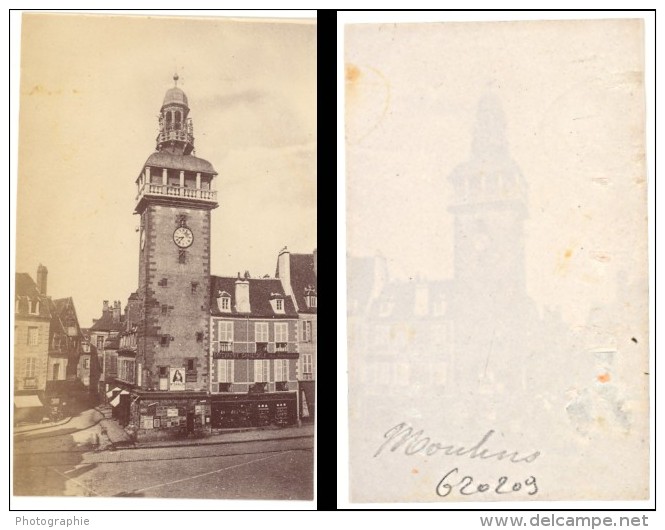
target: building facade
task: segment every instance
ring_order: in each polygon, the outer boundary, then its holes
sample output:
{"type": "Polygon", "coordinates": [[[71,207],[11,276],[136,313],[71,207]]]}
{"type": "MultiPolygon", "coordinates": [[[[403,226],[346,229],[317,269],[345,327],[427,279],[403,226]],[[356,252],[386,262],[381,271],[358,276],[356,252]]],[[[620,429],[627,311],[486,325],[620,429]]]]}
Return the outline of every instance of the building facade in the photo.
{"type": "MultiPolygon", "coordinates": [[[[51,317],[48,300],[45,292],[41,292],[34,280],[26,273],[17,273],[16,278],[14,348],[14,387],[16,392],[25,392],[36,395],[45,391],[48,376],[49,356],[49,337],[51,317]]],[[[41,284],[43,290],[46,286],[41,264],[38,273],[38,278],[43,280],[41,284]]]]}
{"type": "Polygon", "coordinates": [[[101,368],[97,348],[91,343],[89,330],[82,330],[83,337],[77,370],[77,376],[93,397],[97,396],[98,390],[98,385],[101,373],[101,368]]]}
{"type": "Polygon", "coordinates": [[[48,381],[55,381],[72,380],[77,378],[77,367],[81,350],[83,337],[72,298],[52,299],[48,297],[49,310],[51,314],[51,323],[49,331],[49,346],[48,381]]]}
{"type": "Polygon", "coordinates": [[[220,427],[236,425],[288,424],[296,421],[297,408],[298,316],[292,301],[285,294],[278,279],[251,279],[247,273],[242,279],[239,274],[237,278],[212,277],[210,334],[211,338],[211,399],[212,427],[220,427]]]}
{"type": "Polygon", "coordinates": [[[120,301],[114,301],[112,307],[106,299],[103,303],[102,316],[94,320],[89,332],[89,339],[91,346],[91,353],[96,350],[100,371],[98,379],[98,391],[101,398],[108,390],[107,385],[117,376],[117,353],[119,345],[120,335],[126,328],[125,316],[123,315],[120,301]]]}
{"type": "Polygon", "coordinates": [[[31,408],[36,409],[49,402],[49,398],[66,394],[71,388],[76,388],[77,368],[81,351],[83,337],[72,298],[53,299],[47,295],[47,269],[41,264],[38,269],[36,282],[26,273],[16,273],[15,315],[14,376],[15,399],[17,418],[22,415],[20,408],[31,408]]]}
{"type": "Polygon", "coordinates": [[[279,253],[277,263],[276,276],[280,281],[284,290],[290,297],[298,315],[298,343],[299,349],[298,369],[300,417],[313,421],[315,413],[315,395],[317,336],[317,309],[318,305],[317,288],[317,253],[316,249],[310,254],[301,254],[291,253],[285,248],[279,253]]]}

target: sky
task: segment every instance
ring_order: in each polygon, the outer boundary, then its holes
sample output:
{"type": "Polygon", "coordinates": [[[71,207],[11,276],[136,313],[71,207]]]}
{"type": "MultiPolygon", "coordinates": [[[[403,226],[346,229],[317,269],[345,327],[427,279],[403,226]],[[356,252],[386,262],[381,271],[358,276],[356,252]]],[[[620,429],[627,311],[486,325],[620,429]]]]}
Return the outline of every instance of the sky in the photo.
{"type": "Polygon", "coordinates": [[[220,18],[24,14],[22,23],[20,113],[16,235],[16,271],[35,275],[39,263],[48,267],[48,294],[55,298],[72,296],[83,328],[101,315],[102,300],[125,300],[138,286],[139,220],[133,213],[136,194],[135,180],[155,146],[159,112],[166,90],[173,86],[173,73],[179,73],[178,86],[186,92],[194,127],[196,155],[211,162],[216,169],[219,208],[212,212],[211,273],[229,276],[248,269],[252,276],[274,275],[278,251],[286,245],[291,252],[311,253],[316,246],[316,24],[312,21],[233,20],[220,18]]]}

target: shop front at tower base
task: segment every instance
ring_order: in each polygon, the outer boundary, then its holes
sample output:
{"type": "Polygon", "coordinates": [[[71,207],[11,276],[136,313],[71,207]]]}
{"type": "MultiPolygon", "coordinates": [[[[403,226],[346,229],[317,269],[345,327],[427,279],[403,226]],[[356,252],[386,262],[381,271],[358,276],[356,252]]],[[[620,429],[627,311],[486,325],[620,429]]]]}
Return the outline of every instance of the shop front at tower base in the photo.
{"type": "Polygon", "coordinates": [[[230,429],[283,427],[297,424],[298,415],[297,392],[280,392],[256,394],[211,394],[191,391],[171,392],[138,391],[134,389],[122,395],[122,399],[112,400],[114,408],[114,416],[137,441],[147,440],[203,437],[230,429]]]}

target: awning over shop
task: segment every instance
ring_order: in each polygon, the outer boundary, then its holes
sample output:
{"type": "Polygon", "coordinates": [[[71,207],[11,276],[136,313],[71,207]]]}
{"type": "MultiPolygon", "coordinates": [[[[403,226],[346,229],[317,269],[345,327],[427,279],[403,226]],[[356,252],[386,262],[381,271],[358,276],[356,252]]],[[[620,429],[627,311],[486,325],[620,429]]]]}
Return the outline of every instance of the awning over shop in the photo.
{"type": "Polygon", "coordinates": [[[299,383],[300,387],[304,394],[303,402],[301,406],[303,415],[303,417],[311,417],[314,411],[315,399],[315,381],[300,381],[299,383]]]}
{"type": "Polygon", "coordinates": [[[15,406],[18,408],[26,408],[43,407],[42,403],[37,395],[25,395],[23,396],[15,396],[14,399],[15,406]]]}

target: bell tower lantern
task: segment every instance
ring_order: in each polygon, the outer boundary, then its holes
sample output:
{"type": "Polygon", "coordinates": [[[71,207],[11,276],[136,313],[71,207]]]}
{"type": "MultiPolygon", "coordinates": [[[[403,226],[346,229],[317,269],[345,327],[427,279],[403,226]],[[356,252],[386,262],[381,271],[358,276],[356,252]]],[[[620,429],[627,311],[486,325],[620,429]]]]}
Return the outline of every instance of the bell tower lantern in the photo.
{"type": "Polygon", "coordinates": [[[157,137],[157,151],[165,151],[173,154],[188,155],[194,150],[194,141],[192,120],[188,116],[189,112],[188,101],[184,91],[177,86],[179,78],[176,72],[173,77],[175,85],[166,92],[160,112],[159,121],[159,133],[157,137]]]}

